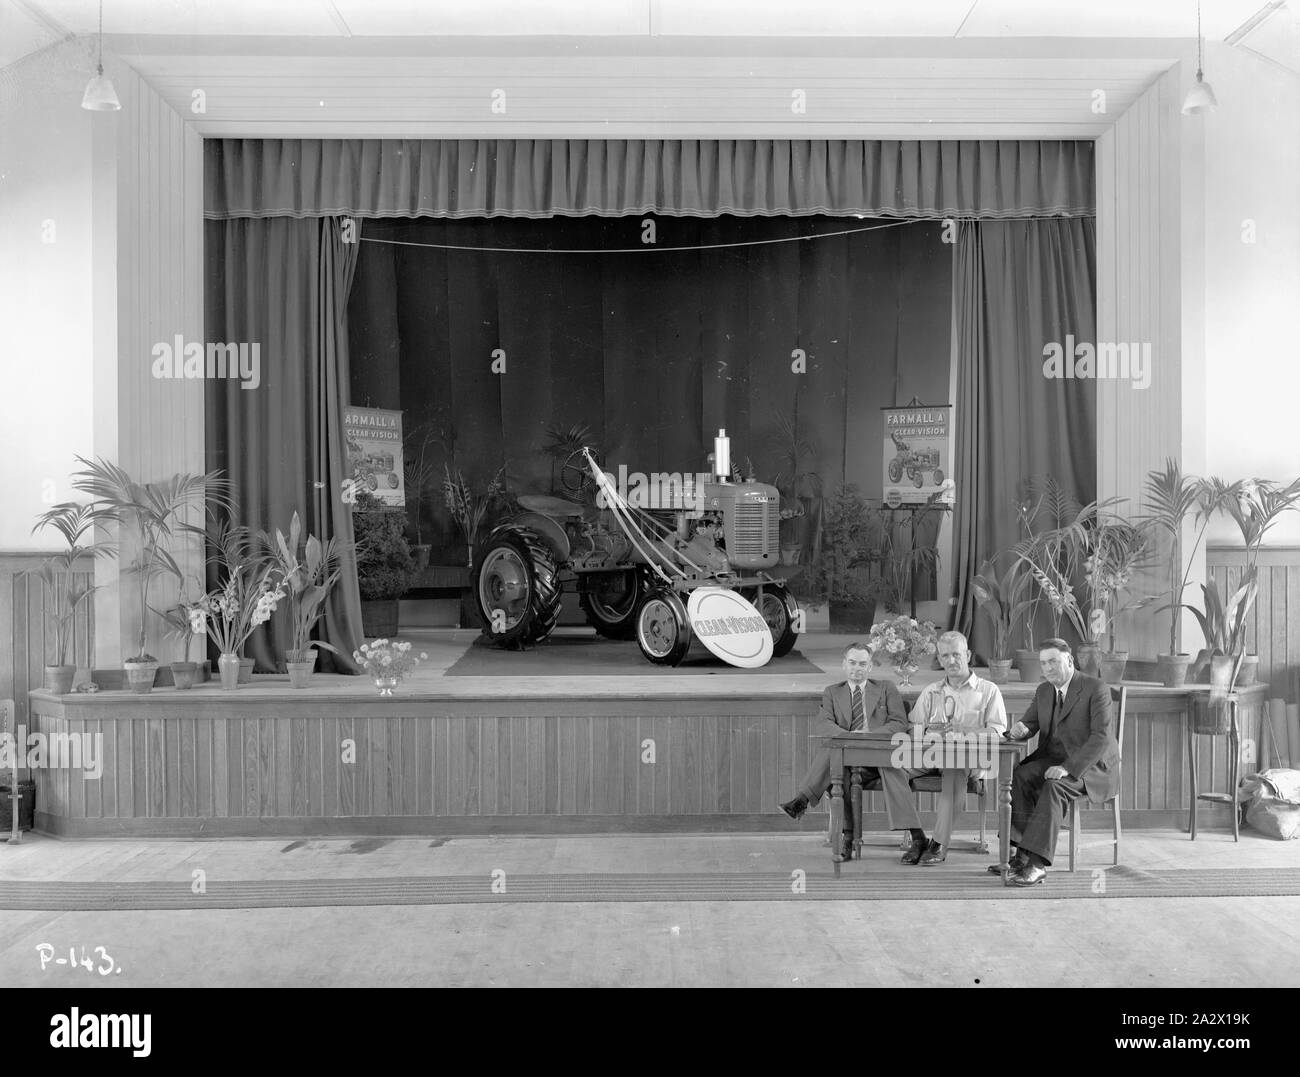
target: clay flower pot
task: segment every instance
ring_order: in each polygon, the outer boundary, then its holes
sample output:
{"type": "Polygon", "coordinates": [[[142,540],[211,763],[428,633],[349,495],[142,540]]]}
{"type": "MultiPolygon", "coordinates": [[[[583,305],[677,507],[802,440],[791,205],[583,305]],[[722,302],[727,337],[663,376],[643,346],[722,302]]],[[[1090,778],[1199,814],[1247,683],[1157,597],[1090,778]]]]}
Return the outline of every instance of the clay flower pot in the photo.
{"type": "Polygon", "coordinates": [[[286,666],[291,686],[295,688],[305,688],[310,686],[312,676],[318,652],[314,648],[309,648],[301,655],[297,652],[289,652],[286,657],[286,666]],[[302,657],[305,654],[304,660],[294,660],[302,657]]]}
{"type": "Polygon", "coordinates": [[[194,662],[172,662],[170,666],[175,686],[178,690],[189,690],[197,682],[199,674],[199,665],[194,662]]]}

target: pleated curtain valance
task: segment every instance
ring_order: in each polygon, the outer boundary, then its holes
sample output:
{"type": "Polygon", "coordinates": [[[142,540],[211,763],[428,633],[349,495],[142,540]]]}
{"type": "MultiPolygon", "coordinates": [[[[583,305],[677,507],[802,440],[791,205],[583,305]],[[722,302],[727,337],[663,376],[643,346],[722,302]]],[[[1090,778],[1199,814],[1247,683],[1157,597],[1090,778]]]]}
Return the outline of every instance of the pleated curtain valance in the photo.
{"type": "Polygon", "coordinates": [[[211,219],[336,216],[461,218],[655,214],[671,216],[798,216],[818,214],[908,218],[969,218],[1082,217],[1095,215],[1094,153],[1091,141],[637,140],[378,140],[210,139],[205,142],[205,216],[211,219]]]}

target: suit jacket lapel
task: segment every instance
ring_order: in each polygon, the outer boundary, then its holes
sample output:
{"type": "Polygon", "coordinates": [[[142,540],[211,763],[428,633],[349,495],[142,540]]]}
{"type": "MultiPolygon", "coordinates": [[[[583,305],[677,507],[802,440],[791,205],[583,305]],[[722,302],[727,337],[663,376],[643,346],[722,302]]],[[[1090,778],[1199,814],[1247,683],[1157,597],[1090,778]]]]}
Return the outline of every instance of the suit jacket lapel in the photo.
{"type": "Polygon", "coordinates": [[[862,694],[864,709],[864,730],[871,728],[871,718],[882,693],[881,686],[867,679],[862,686],[862,694]]]}

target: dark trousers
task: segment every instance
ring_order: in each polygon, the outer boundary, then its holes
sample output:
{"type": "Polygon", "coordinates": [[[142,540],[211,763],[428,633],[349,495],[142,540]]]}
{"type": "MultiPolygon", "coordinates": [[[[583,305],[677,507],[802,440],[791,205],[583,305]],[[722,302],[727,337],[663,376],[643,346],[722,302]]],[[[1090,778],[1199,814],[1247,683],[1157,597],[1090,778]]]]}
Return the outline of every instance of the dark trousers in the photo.
{"type": "MultiPolygon", "coordinates": [[[[910,787],[909,778],[922,772],[900,768],[885,767],[881,768],[865,768],[867,780],[878,774],[884,794],[890,829],[922,829],[915,805],[915,797],[910,787]]],[[[812,803],[816,803],[831,786],[829,759],[829,750],[822,748],[814,752],[808,769],[799,783],[799,791],[812,803]]],[[[846,782],[845,795],[847,800],[849,789],[846,782]]]]}
{"type": "Polygon", "coordinates": [[[1045,770],[1054,765],[1049,759],[1031,759],[1018,764],[1012,775],[1012,791],[1011,842],[1023,851],[1035,853],[1051,865],[1060,828],[1069,804],[1085,794],[1084,782],[1071,777],[1048,780],[1044,778],[1045,770]]]}

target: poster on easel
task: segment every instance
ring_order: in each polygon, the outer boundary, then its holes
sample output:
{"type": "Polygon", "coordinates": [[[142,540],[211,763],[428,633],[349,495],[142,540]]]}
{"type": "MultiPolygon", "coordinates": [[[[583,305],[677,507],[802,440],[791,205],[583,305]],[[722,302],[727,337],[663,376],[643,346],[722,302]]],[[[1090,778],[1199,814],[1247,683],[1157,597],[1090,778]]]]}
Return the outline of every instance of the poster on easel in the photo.
{"type": "Polygon", "coordinates": [[[365,489],[386,504],[400,507],[404,505],[402,411],[348,405],[342,413],[346,444],[346,459],[350,485],[353,490],[365,489]]]}
{"type": "Polygon", "coordinates": [[[953,505],[955,498],[955,484],[952,478],[951,404],[923,405],[914,402],[906,407],[884,407],[883,502],[890,507],[924,504],[933,499],[940,504],[953,505]]]}

